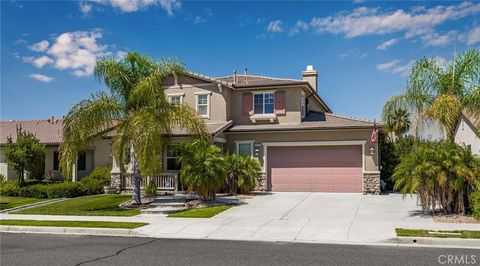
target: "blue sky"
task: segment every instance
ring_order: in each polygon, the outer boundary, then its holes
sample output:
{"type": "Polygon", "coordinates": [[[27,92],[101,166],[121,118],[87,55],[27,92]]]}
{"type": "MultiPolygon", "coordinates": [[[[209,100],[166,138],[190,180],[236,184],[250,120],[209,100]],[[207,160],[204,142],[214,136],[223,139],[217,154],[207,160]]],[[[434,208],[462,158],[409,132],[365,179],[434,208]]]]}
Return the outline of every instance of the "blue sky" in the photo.
{"type": "Polygon", "coordinates": [[[91,74],[96,60],[104,56],[121,56],[128,51],[136,51],[157,58],[173,56],[182,60],[190,70],[212,76],[224,76],[248,67],[250,74],[289,78],[299,78],[306,65],[312,64],[319,71],[319,93],[336,113],[362,118],[379,119],[383,104],[387,99],[403,90],[411,62],[424,56],[436,56],[441,64],[453,56],[455,42],[459,52],[480,46],[480,2],[423,2],[419,1],[393,2],[346,1],[342,2],[262,2],[142,0],[138,1],[96,0],[87,1],[1,1],[1,120],[20,119],[40,119],[65,114],[74,103],[105,87],[93,79],[91,74]]]}

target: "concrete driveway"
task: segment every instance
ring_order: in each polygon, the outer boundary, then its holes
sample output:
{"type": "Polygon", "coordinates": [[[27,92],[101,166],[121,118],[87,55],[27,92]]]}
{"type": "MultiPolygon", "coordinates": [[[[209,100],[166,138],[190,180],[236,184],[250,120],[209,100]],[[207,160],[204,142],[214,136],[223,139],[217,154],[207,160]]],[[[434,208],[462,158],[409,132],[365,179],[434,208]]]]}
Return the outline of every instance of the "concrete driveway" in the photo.
{"type": "Polygon", "coordinates": [[[267,195],[255,197],[244,205],[233,208],[217,216],[216,219],[231,219],[232,222],[221,227],[221,228],[208,237],[213,238],[224,236],[229,233],[229,237],[249,236],[253,238],[258,238],[268,240],[282,240],[342,242],[372,242],[383,241],[395,237],[394,226],[422,225],[433,224],[431,217],[420,215],[420,209],[416,203],[416,199],[408,197],[404,199],[401,195],[395,194],[374,196],[349,193],[289,193],[274,193],[267,195]],[[252,225],[251,230],[246,230],[242,227],[247,224],[252,225]]]}

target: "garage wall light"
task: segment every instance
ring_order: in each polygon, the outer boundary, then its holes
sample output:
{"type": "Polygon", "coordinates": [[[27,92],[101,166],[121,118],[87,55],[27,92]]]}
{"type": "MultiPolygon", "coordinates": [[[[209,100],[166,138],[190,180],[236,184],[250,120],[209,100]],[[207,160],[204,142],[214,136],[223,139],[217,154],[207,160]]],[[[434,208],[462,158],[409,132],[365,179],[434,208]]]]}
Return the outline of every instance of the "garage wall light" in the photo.
{"type": "Polygon", "coordinates": [[[369,152],[370,150],[370,155],[372,155],[372,157],[375,153],[375,148],[374,147],[370,147],[369,152]]]}

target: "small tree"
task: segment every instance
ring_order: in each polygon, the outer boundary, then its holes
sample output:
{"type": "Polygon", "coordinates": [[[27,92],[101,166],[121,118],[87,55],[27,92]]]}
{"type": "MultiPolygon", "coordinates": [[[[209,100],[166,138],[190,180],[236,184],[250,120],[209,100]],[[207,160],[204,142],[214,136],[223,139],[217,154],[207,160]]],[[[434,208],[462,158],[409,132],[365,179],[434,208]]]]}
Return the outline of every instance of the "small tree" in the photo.
{"type": "Polygon", "coordinates": [[[261,167],[258,161],[253,158],[249,156],[244,156],[234,153],[225,156],[226,160],[226,165],[227,177],[225,181],[227,190],[231,193],[246,193],[254,190],[256,186],[260,181],[262,177],[261,167]]]}
{"type": "Polygon", "coordinates": [[[391,110],[390,109],[388,113],[384,114],[383,118],[385,126],[385,129],[389,132],[393,132],[395,135],[394,139],[395,139],[399,136],[402,137],[410,128],[411,123],[410,120],[410,115],[406,110],[402,108],[398,108],[398,109],[391,110]]]}
{"type": "Polygon", "coordinates": [[[36,170],[40,167],[44,160],[45,148],[39,141],[36,136],[29,132],[25,131],[20,127],[17,127],[17,135],[15,143],[10,135],[7,140],[4,150],[5,159],[8,164],[15,170],[19,173],[19,180],[20,184],[24,184],[24,171],[31,173],[36,170]]]}
{"type": "Polygon", "coordinates": [[[194,191],[199,195],[202,200],[215,200],[215,194],[217,189],[220,188],[223,183],[226,174],[225,167],[225,160],[222,155],[222,151],[219,147],[204,140],[197,139],[179,146],[179,156],[178,160],[182,163],[181,175],[184,181],[188,186],[189,191],[194,191]]]}

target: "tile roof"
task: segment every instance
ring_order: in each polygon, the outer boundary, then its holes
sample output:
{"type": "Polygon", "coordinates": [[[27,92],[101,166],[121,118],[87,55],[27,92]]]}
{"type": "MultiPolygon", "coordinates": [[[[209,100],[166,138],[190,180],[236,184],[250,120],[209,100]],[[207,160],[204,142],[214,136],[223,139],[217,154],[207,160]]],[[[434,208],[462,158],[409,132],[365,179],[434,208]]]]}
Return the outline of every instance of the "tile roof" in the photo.
{"type": "MultiPolygon", "coordinates": [[[[206,123],[207,130],[210,135],[215,135],[225,131],[225,129],[232,125],[233,121],[231,120],[226,122],[212,123],[206,123]]],[[[172,135],[173,137],[186,136],[190,136],[192,135],[183,128],[181,127],[174,127],[172,130],[172,135]]],[[[115,134],[114,130],[111,131],[103,136],[112,138],[115,134]]]]}
{"type": "Polygon", "coordinates": [[[63,134],[62,127],[63,123],[63,119],[54,119],[53,122],[50,118],[46,120],[24,120],[2,121],[0,123],[0,144],[6,143],[8,137],[12,137],[14,141],[16,138],[16,130],[17,126],[21,126],[23,130],[30,132],[38,138],[42,144],[57,144],[61,143],[63,134]]]}
{"type": "Polygon", "coordinates": [[[229,75],[231,76],[219,77],[215,79],[226,82],[231,84],[235,87],[239,88],[248,87],[267,86],[290,85],[307,85],[308,83],[307,81],[294,79],[276,78],[263,76],[245,75],[237,75],[237,82],[233,83],[233,75],[229,75]]]}
{"type": "Polygon", "coordinates": [[[247,125],[235,125],[227,130],[230,132],[260,131],[271,131],[294,130],[310,130],[333,129],[366,129],[374,127],[374,121],[358,119],[329,113],[309,112],[304,122],[296,123],[269,124],[247,125]]]}

